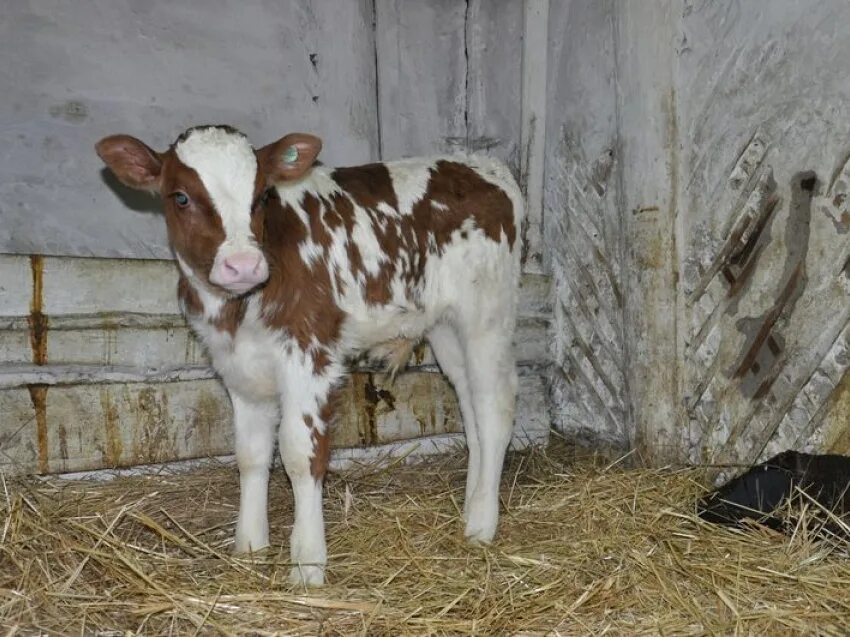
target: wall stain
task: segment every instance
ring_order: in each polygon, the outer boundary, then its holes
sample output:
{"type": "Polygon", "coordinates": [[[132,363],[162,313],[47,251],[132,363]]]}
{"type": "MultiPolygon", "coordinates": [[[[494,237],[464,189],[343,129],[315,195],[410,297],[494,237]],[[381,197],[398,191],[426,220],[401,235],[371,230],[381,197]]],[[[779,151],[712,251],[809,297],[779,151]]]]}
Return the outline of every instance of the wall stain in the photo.
{"type": "Polygon", "coordinates": [[[47,363],[48,356],[47,352],[48,336],[48,318],[43,312],[43,288],[44,260],[42,255],[30,255],[30,262],[32,277],[32,294],[28,319],[30,341],[33,364],[42,365],[47,363]]]}
{"type": "Polygon", "coordinates": [[[134,430],[139,437],[135,439],[134,454],[137,462],[150,463],[160,462],[176,456],[176,434],[170,435],[167,395],[163,392],[158,393],[154,387],[143,387],[139,391],[135,401],[131,399],[127,401],[136,418],[134,430]]]}
{"type": "Polygon", "coordinates": [[[38,472],[42,474],[47,473],[49,469],[48,435],[47,426],[46,400],[48,389],[48,385],[29,385],[28,389],[34,410],[36,426],[38,453],[38,472]]]}
{"type": "Polygon", "coordinates": [[[114,468],[119,466],[123,450],[123,445],[120,433],[120,419],[118,410],[110,394],[109,387],[103,387],[100,391],[100,396],[104,419],[105,448],[101,449],[104,466],[108,468],[114,468]]]}
{"type": "MultiPolygon", "coordinates": [[[[831,222],[837,234],[843,235],[847,233],[850,228],[850,212],[844,211],[837,217],[832,214],[828,209],[822,207],[822,212],[831,222]]],[[[832,205],[836,208],[841,208],[845,202],[846,196],[840,192],[833,198],[832,205]]]]}
{"type": "Polygon", "coordinates": [[[790,315],[807,285],[806,262],[809,246],[812,201],[817,184],[817,177],[813,171],[805,171],[793,176],[791,183],[791,199],[788,219],[785,230],[785,244],[788,248],[782,274],[775,292],[773,305],[761,316],[740,318],[736,323],[737,328],[747,339],[740,356],[730,371],[730,375],[740,380],[739,387],[743,395],[756,399],[764,396],[777,375],[778,368],[784,364],[784,341],[781,333],[782,319],[790,315]]]}
{"type": "Polygon", "coordinates": [[[194,452],[200,456],[209,456],[228,452],[228,450],[219,448],[214,445],[214,430],[219,424],[221,420],[220,405],[218,400],[208,392],[204,391],[197,396],[189,426],[184,431],[184,447],[189,448],[194,448],[194,452]],[[189,443],[193,437],[195,445],[189,443]]]}
{"type": "Polygon", "coordinates": [[[363,386],[363,396],[365,399],[363,402],[363,412],[366,417],[366,429],[363,433],[364,443],[368,445],[374,444],[378,439],[378,425],[375,413],[378,403],[381,399],[377,389],[372,381],[372,374],[366,374],[366,381],[363,386]]]}
{"type": "Polygon", "coordinates": [[[83,102],[76,100],[69,100],[60,104],[55,104],[49,108],[49,113],[53,118],[62,119],[70,123],[78,124],[84,122],[88,117],[88,110],[86,106],[83,102]]]}
{"type": "Polygon", "coordinates": [[[829,403],[826,413],[826,421],[823,425],[823,453],[850,454],[850,373],[845,372],[829,398],[829,403]]]}
{"type": "Polygon", "coordinates": [[[63,461],[63,471],[66,467],[66,463],[69,457],[67,435],[67,430],[64,424],[59,424],[58,431],[60,450],[60,455],[63,461]]]}
{"type": "Polygon", "coordinates": [[[368,372],[364,385],[364,410],[367,420],[367,439],[366,444],[372,444],[379,442],[379,438],[377,428],[377,409],[382,401],[390,412],[395,409],[395,398],[391,392],[382,388],[377,387],[374,382],[374,375],[368,372]]]}
{"type": "Polygon", "coordinates": [[[111,365],[113,362],[113,356],[118,354],[118,327],[111,318],[110,316],[103,316],[101,339],[103,350],[102,359],[106,365],[111,365]]]}
{"type": "MultiPolygon", "coordinates": [[[[722,268],[722,274],[729,286],[726,296],[733,299],[740,298],[751,280],[751,275],[755,270],[763,249],[769,242],[771,236],[770,231],[774,217],[774,213],[780,200],[777,196],[771,195],[766,204],[764,212],[758,220],[749,238],[741,248],[730,253],[727,264],[722,268]]],[[[733,314],[737,312],[737,301],[732,301],[727,312],[733,314]]],[[[738,237],[731,237],[731,241],[737,241],[738,237]]],[[[746,228],[741,228],[740,233],[746,232],[746,228]]]]}

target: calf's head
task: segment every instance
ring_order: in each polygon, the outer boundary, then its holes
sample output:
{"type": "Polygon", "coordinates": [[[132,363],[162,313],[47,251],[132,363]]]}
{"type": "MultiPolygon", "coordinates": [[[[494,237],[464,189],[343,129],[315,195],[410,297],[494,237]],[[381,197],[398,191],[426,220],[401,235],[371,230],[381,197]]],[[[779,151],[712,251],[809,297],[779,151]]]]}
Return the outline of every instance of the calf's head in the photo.
{"type": "Polygon", "coordinates": [[[184,272],[229,295],[243,294],[264,283],[268,277],[268,264],[262,248],[266,209],[278,183],[300,179],[309,171],[321,149],[321,141],[310,134],[294,133],[255,151],[246,136],[232,128],[223,126],[204,126],[188,129],[163,153],[156,152],[138,139],[127,135],[116,135],[104,138],[96,144],[96,152],[120,181],[133,188],[159,193],[163,200],[170,243],[184,272]]]}

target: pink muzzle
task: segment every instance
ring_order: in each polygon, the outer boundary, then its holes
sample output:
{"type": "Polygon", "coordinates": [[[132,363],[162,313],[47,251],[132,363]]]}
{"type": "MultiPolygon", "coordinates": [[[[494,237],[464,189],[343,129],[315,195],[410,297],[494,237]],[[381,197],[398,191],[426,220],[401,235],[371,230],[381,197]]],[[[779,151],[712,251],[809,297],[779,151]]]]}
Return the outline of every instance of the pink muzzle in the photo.
{"type": "Polygon", "coordinates": [[[260,251],[247,251],[245,252],[235,253],[224,258],[216,261],[208,279],[214,284],[220,286],[232,292],[243,293],[265,282],[268,278],[268,263],[260,251]]]}

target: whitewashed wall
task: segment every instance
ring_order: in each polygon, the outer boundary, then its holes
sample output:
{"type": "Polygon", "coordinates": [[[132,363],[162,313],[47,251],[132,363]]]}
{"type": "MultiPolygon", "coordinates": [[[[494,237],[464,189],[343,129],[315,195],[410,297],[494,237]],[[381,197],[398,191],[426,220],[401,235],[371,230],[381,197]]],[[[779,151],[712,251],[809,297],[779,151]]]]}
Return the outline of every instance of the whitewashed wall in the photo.
{"type": "Polygon", "coordinates": [[[552,404],[556,424],[566,432],[637,449],[647,461],[698,460],[722,463],[752,462],[786,448],[850,452],[848,386],[850,297],[847,279],[850,171],[846,164],[850,149],[850,76],[843,70],[850,48],[850,4],[839,0],[802,3],[791,0],[652,0],[645,2],[572,0],[550,4],[545,232],[547,264],[555,279],[552,404]]]}

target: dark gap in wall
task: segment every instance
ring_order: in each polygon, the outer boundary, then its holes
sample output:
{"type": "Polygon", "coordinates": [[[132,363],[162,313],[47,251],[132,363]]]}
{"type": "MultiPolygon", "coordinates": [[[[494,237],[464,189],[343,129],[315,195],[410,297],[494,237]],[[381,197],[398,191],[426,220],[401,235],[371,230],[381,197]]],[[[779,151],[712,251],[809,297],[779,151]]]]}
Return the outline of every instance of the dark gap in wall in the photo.
{"type": "Polygon", "coordinates": [[[464,79],[465,83],[464,90],[465,94],[464,113],[465,150],[470,151],[469,111],[470,96],[469,89],[469,53],[468,46],[469,24],[470,0],[466,0],[464,14],[464,79]]]}
{"type": "Polygon", "coordinates": [[[382,162],[384,158],[384,153],[382,136],[380,88],[379,64],[377,31],[377,0],[372,0],[371,6],[372,10],[372,31],[374,59],[375,90],[376,131],[378,155],[377,159],[382,162]]]}

